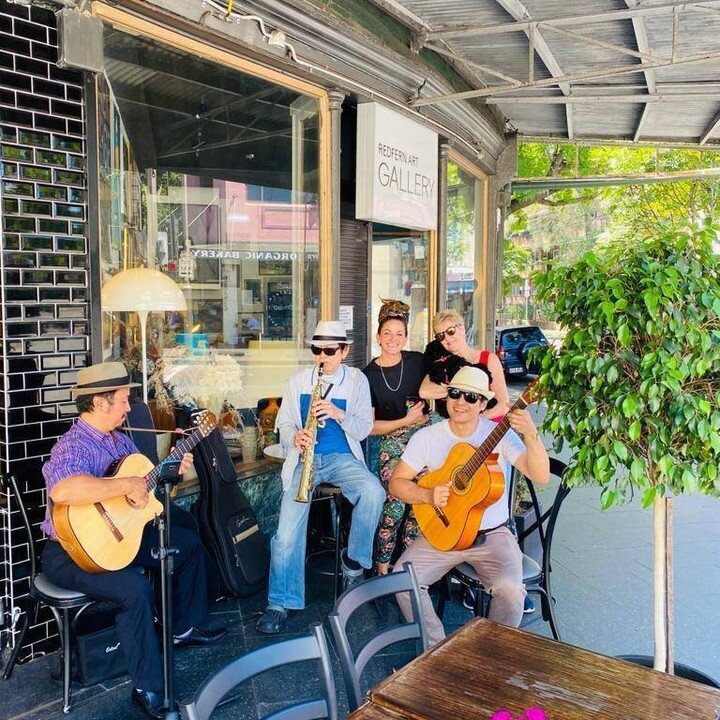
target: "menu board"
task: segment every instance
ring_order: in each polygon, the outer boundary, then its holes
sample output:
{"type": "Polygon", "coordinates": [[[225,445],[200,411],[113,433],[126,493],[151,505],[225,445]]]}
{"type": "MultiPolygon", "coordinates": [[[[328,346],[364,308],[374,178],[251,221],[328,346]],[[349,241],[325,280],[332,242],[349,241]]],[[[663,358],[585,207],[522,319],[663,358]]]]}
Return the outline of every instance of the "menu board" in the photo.
{"type": "Polygon", "coordinates": [[[267,334],[270,338],[281,339],[291,339],[292,335],[292,282],[288,280],[268,281],[267,286],[267,334]]]}

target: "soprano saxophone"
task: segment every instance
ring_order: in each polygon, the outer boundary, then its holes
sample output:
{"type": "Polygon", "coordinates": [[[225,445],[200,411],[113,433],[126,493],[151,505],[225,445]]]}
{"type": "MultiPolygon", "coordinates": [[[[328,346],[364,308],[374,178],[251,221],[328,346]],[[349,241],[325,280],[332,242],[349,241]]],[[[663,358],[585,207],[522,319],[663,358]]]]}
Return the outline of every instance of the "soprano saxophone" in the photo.
{"type": "Polygon", "coordinates": [[[322,399],[322,386],[323,364],[318,365],[318,375],[317,382],[311,395],[307,418],[305,423],[304,430],[310,434],[310,443],[303,452],[301,457],[302,467],[301,476],[297,494],[295,500],[301,503],[308,503],[312,490],[314,470],[313,471],[314,451],[318,427],[323,427],[324,423],[319,423],[313,410],[313,406],[318,400],[322,399]]]}

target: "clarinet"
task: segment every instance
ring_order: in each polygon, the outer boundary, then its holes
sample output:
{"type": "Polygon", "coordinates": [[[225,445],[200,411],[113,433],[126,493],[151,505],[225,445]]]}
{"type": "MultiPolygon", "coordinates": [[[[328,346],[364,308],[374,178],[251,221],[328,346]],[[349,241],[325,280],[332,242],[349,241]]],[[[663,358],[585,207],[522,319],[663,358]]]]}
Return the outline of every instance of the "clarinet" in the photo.
{"type": "Polygon", "coordinates": [[[300,503],[308,503],[312,490],[314,470],[313,471],[314,453],[318,427],[323,427],[324,423],[318,422],[317,418],[313,410],[313,406],[318,400],[322,399],[322,386],[323,364],[318,365],[318,379],[311,396],[309,408],[304,430],[309,433],[311,437],[309,446],[304,451],[301,458],[302,468],[301,476],[297,494],[295,500],[300,503]]]}

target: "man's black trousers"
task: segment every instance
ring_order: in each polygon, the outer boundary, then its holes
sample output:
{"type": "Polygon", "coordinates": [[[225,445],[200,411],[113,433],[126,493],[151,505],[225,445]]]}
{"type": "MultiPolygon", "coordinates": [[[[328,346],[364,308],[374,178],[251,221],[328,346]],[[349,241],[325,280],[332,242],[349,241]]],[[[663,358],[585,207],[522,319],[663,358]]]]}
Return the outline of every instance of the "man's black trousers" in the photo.
{"type": "MultiPolygon", "coordinates": [[[[128,670],[135,687],[163,693],[162,655],[154,625],[155,609],[154,592],[147,578],[137,568],[159,570],[161,562],[152,558],[151,550],[159,545],[157,526],[149,522],[144,531],[140,549],[132,565],[122,570],[102,573],[89,573],[79,568],[57,541],[47,541],[42,554],[42,569],[50,580],[66,588],[79,591],[94,599],[115,602],[120,608],[116,620],[118,636],[128,664],[128,670]]],[[[171,505],[171,545],[179,551],[174,557],[173,594],[173,617],[174,633],[179,634],[205,621],[208,610],[205,558],[194,518],[187,512],[176,506],[171,505]]]]}

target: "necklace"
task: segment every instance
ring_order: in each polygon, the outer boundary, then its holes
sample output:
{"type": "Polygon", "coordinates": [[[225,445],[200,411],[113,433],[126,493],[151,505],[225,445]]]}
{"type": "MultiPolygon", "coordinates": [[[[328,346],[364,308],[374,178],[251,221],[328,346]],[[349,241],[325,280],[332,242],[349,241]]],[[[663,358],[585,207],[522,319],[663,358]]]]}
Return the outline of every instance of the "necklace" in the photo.
{"type": "Polygon", "coordinates": [[[387,389],[392,392],[397,392],[399,389],[402,383],[404,364],[404,358],[401,357],[400,370],[400,374],[397,386],[393,388],[388,382],[384,373],[383,366],[376,362],[376,363],[380,369],[382,378],[387,389]]]}

